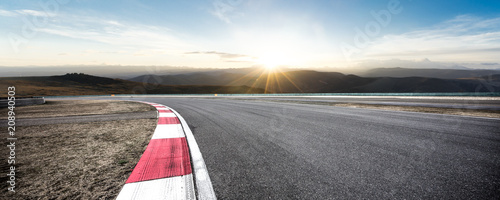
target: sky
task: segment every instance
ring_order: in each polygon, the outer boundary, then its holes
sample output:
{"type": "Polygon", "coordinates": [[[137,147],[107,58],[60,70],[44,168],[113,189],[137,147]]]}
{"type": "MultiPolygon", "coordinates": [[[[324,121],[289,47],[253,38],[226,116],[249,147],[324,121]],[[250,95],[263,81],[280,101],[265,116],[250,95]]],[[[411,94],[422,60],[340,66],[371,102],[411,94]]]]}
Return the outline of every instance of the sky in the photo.
{"type": "Polygon", "coordinates": [[[38,67],[55,66],[166,66],[212,68],[236,68],[256,66],[284,66],[304,68],[330,68],[334,69],[362,67],[414,67],[419,68],[442,67],[460,67],[493,69],[500,68],[500,0],[441,0],[437,1],[417,0],[319,0],[315,1],[297,0],[151,0],[147,1],[133,0],[18,0],[20,1],[0,1],[0,66],[34,66],[38,67]]]}

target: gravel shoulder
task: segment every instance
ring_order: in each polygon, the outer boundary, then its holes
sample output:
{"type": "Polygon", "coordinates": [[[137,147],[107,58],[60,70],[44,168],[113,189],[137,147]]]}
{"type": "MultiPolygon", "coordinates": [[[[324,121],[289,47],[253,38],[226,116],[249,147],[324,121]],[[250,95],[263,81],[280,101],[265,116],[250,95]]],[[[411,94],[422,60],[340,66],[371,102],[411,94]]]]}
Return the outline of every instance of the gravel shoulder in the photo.
{"type": "Polygon", "coordinates": [[[416,112],[433,113],[440,114],[457,115],[468,116],[481,117],[496,118],[500,118],[500,111],[484,110],[465,109],[455,108],[438,108],[432,107],[410,106],[401,106],[379,105],[359,104],[351,103],[346,103],[342,104],[336,104],[332,106],[336,106],[346,107],[363,108],[371,109],[392,110],[397,111],[416,112]]]}
{"type": "MultiPolygon", "coordinates": [[[[156,126],[156,119],[136,119],[134,120],[123,120],[75,123],[23,126],[16,127],[16,175],[16,193],[8,192],[0,192],[0,199],[114,199],[130,174],[144,151],[156,126]]],[[[98,105],[101,101],[51,101],[45,105],[29,106],[16,108],[16,117],[29,118],[66,115],[71,117],[76,112],[80,114],[105,114],[136,111],[145,111],[155,107],[135,102],[113,101],[106,101],[102,107],[98,105]],[[37,112],[31,113],[29,107],[33,108],[37,112]]],[[[9,165],[5,159],[0,165],[3,172],[8,172],[9,165]]],[[[9,155],[9,148],[1,148],[2,155],[9,155]]],[[[0,182],[6,183],[8,176],[0,176],[0,182]]]]}
{"type": "MultiPolygon", "coordinates": [[[[104,100],[47,100],[45,104],[15,107],[16,118],[31,118],[54,117],[68,116],[89,115],[110,114],[135,112],[156,111],[154,107],[144,104],[136,102],[128,101],[104,100]]],[[[7,118],[7,108],[2,108],[0,111],[0,118],[7,118]]]]}

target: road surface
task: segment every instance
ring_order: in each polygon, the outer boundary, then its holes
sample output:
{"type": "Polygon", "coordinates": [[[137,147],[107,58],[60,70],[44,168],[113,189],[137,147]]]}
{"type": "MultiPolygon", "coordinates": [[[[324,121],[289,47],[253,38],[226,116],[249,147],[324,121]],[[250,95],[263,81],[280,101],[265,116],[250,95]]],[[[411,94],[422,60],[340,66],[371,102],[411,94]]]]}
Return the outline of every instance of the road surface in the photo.
{"type": "Polygon", "coordinates": [[[500,120],[492,119],[422,113],[390,111],[330,106],[213,98],[132,98],[132,100],[142,100],[164,104],[178,111],[190,125],[205,160],[217,196],[221,199],[436,199],[500,199],[500,120]]]}

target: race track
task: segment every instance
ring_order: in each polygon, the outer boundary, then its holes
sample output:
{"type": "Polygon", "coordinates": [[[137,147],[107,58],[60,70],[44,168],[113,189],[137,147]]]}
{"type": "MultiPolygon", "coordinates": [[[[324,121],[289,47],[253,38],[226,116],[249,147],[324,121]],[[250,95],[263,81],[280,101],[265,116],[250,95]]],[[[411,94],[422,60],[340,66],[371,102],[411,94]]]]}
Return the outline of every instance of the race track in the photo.
{"type": "Polygon", "coordinates": [[[134,98],[130,100],[141,100],[164,104],[175,109],[186,119],[192,130],[205,160],[217,197],[223,199],[403,199],[427,198],[444,199],[498,199],[500,195],[500,120],[493,119],[409,112],[388,111],[330,106],[215,98],[134,98]]]}

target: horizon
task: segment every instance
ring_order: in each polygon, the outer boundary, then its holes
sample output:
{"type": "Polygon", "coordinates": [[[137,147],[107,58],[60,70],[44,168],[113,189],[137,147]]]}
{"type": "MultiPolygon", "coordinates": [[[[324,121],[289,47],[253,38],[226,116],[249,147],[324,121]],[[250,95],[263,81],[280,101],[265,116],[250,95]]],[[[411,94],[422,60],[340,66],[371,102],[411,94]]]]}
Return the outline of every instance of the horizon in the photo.
{"type": "Polygon", "coordinates": [[[245,68],[258,66],[273,67],[279,66],[302,69],[333,71],[356,71],[377,68],[391,68],[500,69],[500,33],[500,1],[453,1],[429,2],[402,0],[360,1],[323,1],[307,2],[295,1],[291,3],[280,0],[271,1],[219,0],[206,1],[172,2],[108,1],[104,2],[92,1],[51,0],[44,2],[28,1],[4,2],[0,7],[1,30],[6,37],[1,37],[0,71],[13,67],[29,67],[41,70],[52,68],[64,70],[70,66],[91,67],[123,66],[120,69],[143,68],[174,67],[189,69],[216,69],[245,68]]]}
{"type": "MultiPolygon", "coordinates": [[[[12,67],[6,67],[0,66],[0,78],[31,77],[40,77],[59,76],[67,74],[82,74],[100,77],[130,80],[145,76],[169,76],[202,74],[212,76],[223,75],[252,73],[259,72],[261,76],[272,74],[284,74],[292,72],[300,72],[311,71],[321,73],[339,73],[345,75],[353,75],[366,78],[373,77],[379,77],[383,76],[396,78],[402,75],[395,75],[398,71],[403,74],[416,73],[416,77],[428,78],[445,76],[450,73],[466,73],[464,74],[485,73],[487,76],[500,75],[500,68],[492,69],[453,68],[411,68],[400,67],[386,68],[382,67],[378,68],[370,68],[363,70],[337,70],[330,68],[296,68],[284,66],[279,66],[271,68],[264,66],[255,66],[240,68],[204,68],[172,66],[142,66],[138,68],[135,66],[110,65],[105,68],[102,66],[73,66],[62,68],[61,66],[57,67],[44,67],[42,68],[34,66],[12,67]],[[429,74],[429,72],[434,72],[434,75],[429,74]],[[372,74],[378,74],[377,76],[372,74]]],[[[476,76],[462,77],[465,78],[479,78],[480,76],[476,76]]],[[[415,76],[415,74],[406,76],[415,76]]]]}
{"type": "Polygon", "coordinates": [[[204,74],[208,74],[212,72],[237,73],[241,73],[249,69],[254,69],[251,71],[257,71],[262,69],[268,73],[281,73],[295,71],[299,71],[334,72],[349,75],[354,75],[363,77],[373,71],[403,69],[420,71],[424,70],[445,70],[449,72],[454,71],[492,71],[491,75],[496,74],[500,74],[500,68],[489,69],[485,68],[466,68],[462,66],[456,66],[446,67],[446,66],[426,68],[410,67],[377,67],[361,69],[347,69],[323,67],[313,68],[308,68],[281,66],[271,68],[264,66],[254,65],[249,67],[235,68],[205,68],[174,66],[145,66],[101,65],[83,65],[81,66],[75,65],[73,66],[46,66],[42,67],[36,66],[21,66],[17,67],[7,66],[0,66],[0,77],[24,77],[47,76],[56,76],[71,73],[80,73],[95,76],[124,79],[129,79],[146,75],[174,75],[198,73],[204,74]]]}

